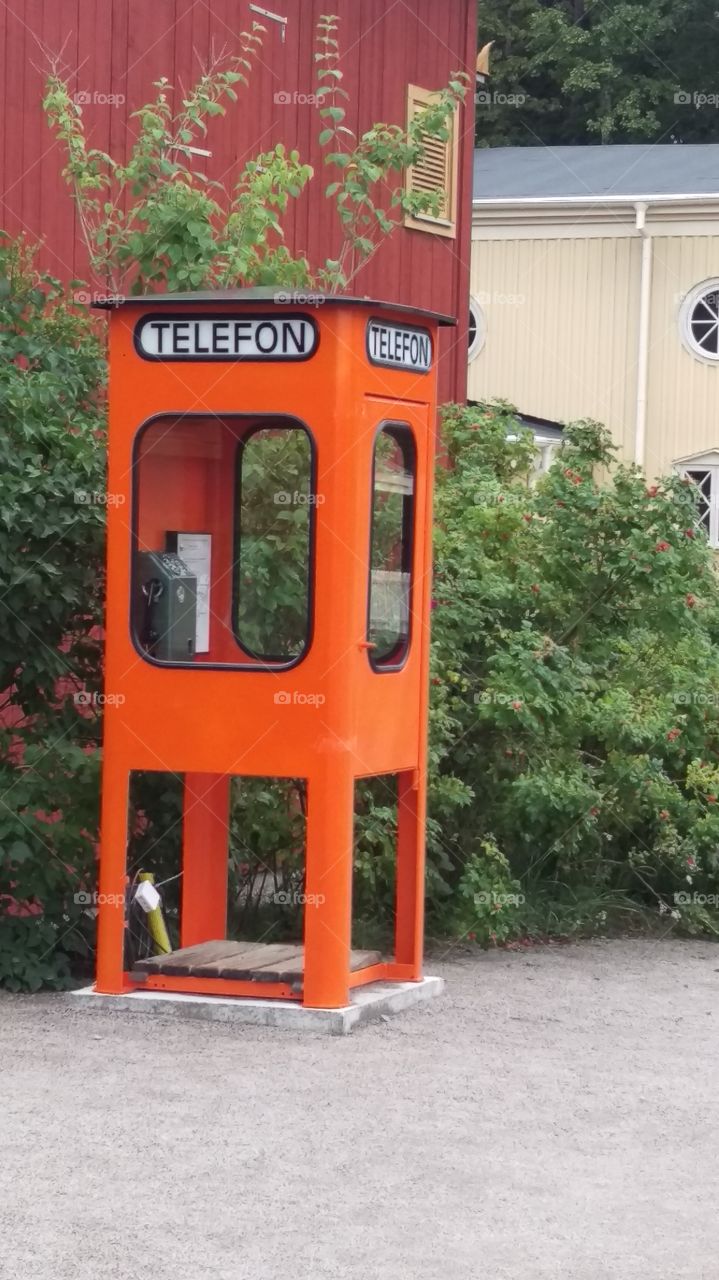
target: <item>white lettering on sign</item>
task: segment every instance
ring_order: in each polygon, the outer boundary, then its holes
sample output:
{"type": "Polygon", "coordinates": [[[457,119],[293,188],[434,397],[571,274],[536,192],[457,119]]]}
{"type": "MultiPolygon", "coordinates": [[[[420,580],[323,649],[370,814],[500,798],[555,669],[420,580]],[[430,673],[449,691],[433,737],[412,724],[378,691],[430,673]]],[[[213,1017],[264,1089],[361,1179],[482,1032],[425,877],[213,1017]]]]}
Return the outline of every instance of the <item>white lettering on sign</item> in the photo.
{"type": "Polygon", "coordinates": [[[432,341],[429,330],[383,322],[373,318],[367,323],[367,351],[370,362],[376,365],[403,368],[419,372],[427,372],[432,366],[432,341]]]}
{"type": "Polygon", "coordinates": [[[145,315],[138,323],[135,330],[135,347],[142,357],[155,360],[285,361],[308,359],[316,350],[318,338],[316,325],[309,317],[300,315],[252,316],[246,314],[178,317],[160,314],[145,315]]]}

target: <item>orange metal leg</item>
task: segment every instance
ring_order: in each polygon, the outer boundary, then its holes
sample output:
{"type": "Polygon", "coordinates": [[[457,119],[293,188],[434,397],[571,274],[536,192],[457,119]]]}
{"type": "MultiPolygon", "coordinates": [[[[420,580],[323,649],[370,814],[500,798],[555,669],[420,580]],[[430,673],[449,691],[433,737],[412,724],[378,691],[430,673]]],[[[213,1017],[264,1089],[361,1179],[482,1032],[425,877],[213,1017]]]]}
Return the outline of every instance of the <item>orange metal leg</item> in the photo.
{"type": "Polygon", "coordinates": [[[336,763],[308,781],[306,872],[304,1004],[309,1007],[326,1008],[342,1007],[349,1003],[349,983],[351,939],[354,778],[344,764],[336,763]]]}
{"type": "Polygon", "coordinates": [[[185,777],[184,795],[181,916],[181,947],[226,937],[227,925],[229,799],[231,779],[226,775],[188,773],[185,777]]]}
{"type": "Polygon", "coordinates": [[[102,786],[101,846],[98,911],[97,964],[96,991],[108,994],[118,994],[127,989],[124,972],[125,907],[128,824],[129,772],[126,768],[113,767],[106,761],[103,769],[102,786]]]}
{"type": "Polygon", "coordinates": [[[425,848],[425,778],[414,770],[398,773],[398,824],[395,953],[395,963],[411,965],[412,979],[418,981],[422,979],[423,959],[425,848]]]}

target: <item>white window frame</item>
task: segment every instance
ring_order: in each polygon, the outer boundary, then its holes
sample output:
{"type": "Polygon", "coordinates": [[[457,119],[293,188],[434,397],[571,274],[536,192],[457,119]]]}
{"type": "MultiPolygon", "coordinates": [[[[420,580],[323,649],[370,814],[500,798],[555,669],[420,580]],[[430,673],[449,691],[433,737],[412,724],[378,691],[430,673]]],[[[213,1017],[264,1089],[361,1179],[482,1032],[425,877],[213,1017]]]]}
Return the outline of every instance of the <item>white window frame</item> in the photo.
{"type": "MultiPolygon", "coordinates": [[[[699,472],[710,473],[710,488],[708,504],[709,518],[709,526],[708,531],[709,545],[714,549],[719,549],[719,451],[712,451],[711,453],[683,459],[674,464],[675,471],[683,477],[690,479],[692,472],[699,472]]],[[[702,529],[706,530],[706,526],[698,513],[696,522],[702,529]]]]}
{"type": "MultiPolygon", "coordinates": [[[[546,474],[551,467],[564,443],[564,439],[542,434],[541,428],[533,428],[529,427],[527,429],[532,430],[535,449],[535,453],[532,463],[532,470],[529,480],[530,487],[536,484],[540,477],[546,474]]],[[[509,434],[507,440],[513,442],[518,439],[517,435],[509,434]]]]}
{"type": "Polygon", "coordinates": [[[562,448],[563,441],[553,438],[549,439],[541,437],[541,435],[535,435],[536,456],[534,469],[538,475],[544,475],[549,471],[555,459],[558,452],[562,448]]]}
{"type": "Polygon", "coordinates": [[[713,354],[704,350],[697,342],[691,328],[691,322],[695,307],[707,293],[715,293],[719,298],[719,277],[714,277],[706,280],[693,287],[682,299],[679,317],[680,336],[685,349],[695,358],[706,364],[716,367],[719,363],[719,339],[717,354],[713,354]]]}

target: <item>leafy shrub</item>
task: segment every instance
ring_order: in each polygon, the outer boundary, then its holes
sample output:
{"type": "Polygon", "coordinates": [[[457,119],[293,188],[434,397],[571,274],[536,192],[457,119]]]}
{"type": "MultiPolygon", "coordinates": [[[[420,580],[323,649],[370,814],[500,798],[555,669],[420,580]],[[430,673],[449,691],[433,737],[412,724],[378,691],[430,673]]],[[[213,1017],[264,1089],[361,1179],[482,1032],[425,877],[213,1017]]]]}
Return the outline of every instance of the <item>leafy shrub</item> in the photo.
{"type": "MultiPolygon", "coordinates": [[[[499,942],[525,932],[569,931],[652,913],[692,931],[717,931],[719,820],[719,588],[688,484],[674,477],[650,485],[635,467],[614,466],[606,432],[594,423],[574,423],[549,475],[532,484],[533,444],[507,406],[446,409],[443,428],[450,463],[438,475],[427,875],[428,913],[432,930],[499,942]]],[[[92,696],[99,690],[103,519],[103,359],[91,322],[64,302],[57,281],[36,275],[27,251],[4,240],[0,244],[0,547],[4,564],[0,832],[0,983],[12,990],[64,985],[91,956],[96,853],[99,715],[92,696]]],[[[303,784],[256,779],[235,784],[231,867],[233,920],[245,935],[272,926],[273,936],[296,934],[301,925],[296,905],[302,882],[303,784]]],[[[392,931],[397,797],[391,780],[374,778],[357,786],[355,909],[359,936],[383,941],[392,931]]],[[[132,862],[150,859],[158,878],[177,872],[178,780],[145,774],[133,790],[132,862]]],[[[277,606],[293,619],[303,603],[293,589],[277,606]]],[[[252,571],[262,575],[261,539],[252,571]]],[[[306,532],[297,524],[298,563],[306,532]]],[[[297,454],[297,485],[301,488],[304,460],[297,454]]],[[[258,476],[253,512],[265,492],[258,476]]]]}
{"type": "Polygon", "coordinates": [[[98,718],[91,701],[99,689],[100,652],[96,629],[101,617],[104,483],[102,389],[104,370],[103,350],[86,315],[66,304],[58,281],[35,273],[29,250],[0,236],[0,559],[2,580],[0,646],[0,983],[14,989],[66,983],[70,957],[87,951],[89,918],[74,896],[94,887],[98,784],[98,718]]]}
{"type": "MultiPolygon", "coordinates": [[[[497,872],[493,906],[497,921],[511,915],[515,929],[599,927],[610,910],[658,913],[694,927],[699,904],[700,925],[713,927],[703,899],[719,889],[719,777],[715,765],[719,734],[719,588],[706,538],[698,527],[691,484],[673,476],[651,485],[638,468],[615,465],[607,431],[588,421],[567,427],[565,443],[547,476],[532,485],[532,442],[506,405],[447,408],[443,431],[451,467],[440,471],[437,492],[433,692],[433,811],[441,820],[432,840],[434,874],[442,883],[446,905],[436,893],[431,904],[437,926],[475,930],[478,912],[467,882],[497,872]],[[459,788],[447,805],[447,785],[459,788]]],[[[477,936],[503,935],[481,918],[477,936]]]]}

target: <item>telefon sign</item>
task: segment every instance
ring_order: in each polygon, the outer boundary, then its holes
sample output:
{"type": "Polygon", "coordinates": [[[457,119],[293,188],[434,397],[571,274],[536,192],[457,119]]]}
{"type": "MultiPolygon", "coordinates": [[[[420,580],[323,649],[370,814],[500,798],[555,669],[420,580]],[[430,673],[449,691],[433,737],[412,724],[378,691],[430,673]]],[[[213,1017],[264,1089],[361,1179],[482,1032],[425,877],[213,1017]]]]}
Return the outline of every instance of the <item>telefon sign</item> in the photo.
{"type": "Polygon", "coordinates": [[[366,338],[367,352],[370,363],[379,366],[400,368],[425,373],[430,370],[432,363],[432,340],[429,330],[372,319],[368,322],[366,338]]]}
{"type": "Polygon", "coordinates": [[[137,323],[134,335],[136,351],[145,359],[159,361],[300,361],[311,358],[318,346],[318,330],[314,319],[300,314],[260,315],[235,314],[173,315],[158,313],[144,316],[137,323]]]}

